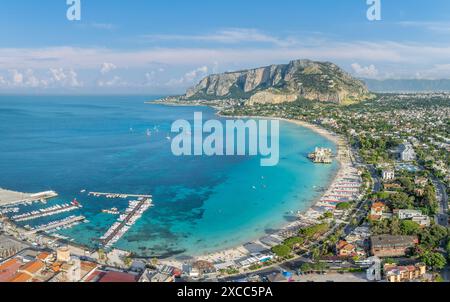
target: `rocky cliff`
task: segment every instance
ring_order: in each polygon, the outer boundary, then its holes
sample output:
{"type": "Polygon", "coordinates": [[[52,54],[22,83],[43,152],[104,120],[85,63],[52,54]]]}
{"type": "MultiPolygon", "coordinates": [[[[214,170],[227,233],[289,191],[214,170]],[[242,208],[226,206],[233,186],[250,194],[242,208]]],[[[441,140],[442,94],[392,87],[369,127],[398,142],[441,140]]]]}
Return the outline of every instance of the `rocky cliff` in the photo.
{"type": "Polygon", "coordinates": [[[336,65],[328,62],[316,62],[308,60],[297,60],[284,65],[275,65],[248,70],[211,75],[205,78],[196,86],[188,90],[183,99],[188,100],[212,100],[243,99],[248,100],[247,104],[292,102],[300,98],[325,102],[332,102],[339,103],[362,100],[368,96],[369,92],[364,83],[352,77],[336,65]]]}

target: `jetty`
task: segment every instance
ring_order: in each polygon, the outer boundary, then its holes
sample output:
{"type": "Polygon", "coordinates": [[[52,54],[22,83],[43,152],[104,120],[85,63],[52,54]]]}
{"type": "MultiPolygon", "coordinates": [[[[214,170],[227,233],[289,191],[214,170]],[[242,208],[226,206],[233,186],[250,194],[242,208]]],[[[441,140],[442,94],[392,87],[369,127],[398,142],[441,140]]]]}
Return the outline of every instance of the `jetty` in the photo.
{"type": "Polygon", "coordinates": [[[146,198],[141,200],[135,201],[130,201],[129,206],[125,213],[121,215],[118,219],[104,235],[100,239],[101,244],[106,247],[110,247],[115,243],[129,230],[148,208],[152,206],[152,202],[151,198],[146,198]]]}
{"type": "Polygon", "coordinates": [[[55,215],[73,211],[79,209],[81,205],[69,204],[65,204],[61,205],[56,205],[51,207],[30,212],[18,215],[12,216],[11,219],[12,220],[16,222],[22,222],[36,219],[55,215]]]}
{"type": "Polygon", "coordinates": [[[143,195],[137,194],[117,193],[111,193],[93,192],[89,192],[89,196],[99,197],[114,198],[120,198],[124,199],[131,198],[136,198],[151,199],[152,197],[152,195],[143,195]]]}
{"type": "Polygon", "coordinates": [[[56,221],[51,222],[47,224],[39,226],[35,228],[28,232],[27,231],[27,235],[34,234],[41,232],[44,232],[60,228],[65,228],[73,226],[78,223],[84,221],[86,218],[83,216],[71,216],[64,219],[56,221]]]}

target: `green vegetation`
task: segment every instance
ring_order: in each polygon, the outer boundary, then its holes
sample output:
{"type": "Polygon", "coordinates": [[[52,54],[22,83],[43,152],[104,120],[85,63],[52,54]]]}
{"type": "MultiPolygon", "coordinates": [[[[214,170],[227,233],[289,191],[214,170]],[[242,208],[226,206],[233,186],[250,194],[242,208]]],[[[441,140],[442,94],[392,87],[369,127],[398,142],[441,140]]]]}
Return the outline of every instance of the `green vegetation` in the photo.
{"type": "Polygon", "coordinates": [[[281,258],[285,258],[289,256],[290,255],[292,250],[289,246],[282,244],[280,245],[275,246],[272,248],[272,252],[276,254],[277,256],[281,258]]]}
{"type": "Polygon", "coordinates": [[[337,204],[336,209],[339,210],[349,210],[352,206],[352,204],[348,202],[344,202],[337,204]]]}
{"type": "Polygon", "coordinates": [[[314,263],[303,263],[300,268],[300,271],[304,273],[321,272],[327,270],[328,266],[324,263],[318,262],[314,263]]]}
{"type": "Polygon", "coordinates": [[[326,233],[329,229],[329,225],[324,223],[325,224],[320,224],[300,229],[299,233],[302,237],[303,236],[308,239],[312,239],[317,238],[326,233]]]}
{"type": "Polygon", "coordinates": [[[433,270],[440,270],[444,268],[446,266],[447,262],[445,258],[442,254],[433,252],[427,252],[422,255],[421,260],[429,267],[433,268],[433,270]]]}
{"type": "Polygon", "coordinates": [[[300,237],[294,237],[287,239],[282,243],[292,249],[294,249],[296,247],[300,246],[304,243],[304,239],[300,237]]]}

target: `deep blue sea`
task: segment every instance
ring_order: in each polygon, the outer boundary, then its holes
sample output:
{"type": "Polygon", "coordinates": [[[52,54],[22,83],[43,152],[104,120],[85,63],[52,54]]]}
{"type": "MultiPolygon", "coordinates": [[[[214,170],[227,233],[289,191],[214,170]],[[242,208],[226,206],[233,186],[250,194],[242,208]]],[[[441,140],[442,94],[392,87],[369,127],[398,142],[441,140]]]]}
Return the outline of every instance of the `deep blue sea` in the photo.
{"type": "Polygon", "coordinates": [[[143,104],[152,97],[128,96],[0,96],[0,187],[23,192],[56,191],[61,195],[47,204],[22,207],[21,212],[27,212],[36,207],[43,207],[78,199],[84,207],[78,211],[55,217],[43,218],[28,224],[40,224],[70,215],[85,215],[90,222],[59,232],[81,244],[96,247],[98,240],[118,217],[101,213],[102,209],[114,207],[125,210],[128,201],[90,197],[79,191],[115,192],[153,195],[154,205],[115,246],[148,257],[190,256],[219,250],[248,242],[287,224],[289,212],[307,209],[329,183],[337,170],[337,165],[315,165],[307,159],[307,154],[317,146],[336,148],[334,144],[310,130],[285,122],[281,122],[280,137],[280,164],[274,167],[261,167],[259,157],[174,157],[171,151],[170,132],[171,124],[178,119],[193,120],[195,111],[202,111],[204,119],[217,118],[213,109],[205,107],[171,107],[143,104]],[[151,136],[147,136],[147,129],[151,130],[151,136]]]}

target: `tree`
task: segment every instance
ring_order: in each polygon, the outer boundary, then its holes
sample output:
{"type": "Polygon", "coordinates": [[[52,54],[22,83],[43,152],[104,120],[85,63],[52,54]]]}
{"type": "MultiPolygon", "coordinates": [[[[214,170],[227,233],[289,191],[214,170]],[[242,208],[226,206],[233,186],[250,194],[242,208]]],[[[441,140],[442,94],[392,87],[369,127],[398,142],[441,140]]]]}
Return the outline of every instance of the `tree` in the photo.
{"type": "Polygon", "coordinates": [[[390,225],[390,234],[395,235],[400,235],[401,233],[401,231],[400,222],[398,218],[393,218],[390,225]]]}
{"type": "Polygon", "coordinates": [[[312,266],[308,263],[303,263],[300,268],[301,271],[305,273],[312,271],[312,266]]]}
{"type": "Polygon", "coordinates": [[[133,261],[131,257],[127,257],[124,259],[124,263],[126,267],[130,267],[131,266],[133,261]]]}
{"type": "Polygon", "coordinates": [[[284,258],[290,255],[291,253],[291,248],[283,244],[275,246],[272,248],[272,252],[276,254],[278,257],[283,258],[284,258]]]}
{"type": "Polygon", "coordinates": [[[442,254],[433,252],[425,252],[422,257],[422,261],[429,267],[433,268],[433,270],[440,270],[444,268],[446,266],[447,262],[445,258],[442,254]]]}
{"type": "Polygon", "coordinates": [[[293,237],[288,239],[287,239],[282,243],[285,245],[291,248],[292,249],[297,246],[302,245],[304,243],[304,239],[299,237],[293,237]]]}
{"type": "Polygon", "coordinates": [[[397,209],[409,209],[414,207],[414,197],[411,197],[407,194],[403,192],[398,192],[391,195],[390,194],[390,199],[392,207],[392,208],[397,209]]]}
{"type": "Polygon", "coordinates": [[[351,208],[351,203],[347,202],[344,202],[337,204],[336,209],[339,210],[347,210],[351,208]]]}
{"type": "Polygon", "coordinates": [[[401,222],[401,226],[400,226],[402,234],[405,235],[417,235],[421,230],[420,225],[417,223],[413,221],[409,220],[405,220],[401,222]]]}

